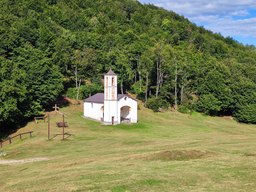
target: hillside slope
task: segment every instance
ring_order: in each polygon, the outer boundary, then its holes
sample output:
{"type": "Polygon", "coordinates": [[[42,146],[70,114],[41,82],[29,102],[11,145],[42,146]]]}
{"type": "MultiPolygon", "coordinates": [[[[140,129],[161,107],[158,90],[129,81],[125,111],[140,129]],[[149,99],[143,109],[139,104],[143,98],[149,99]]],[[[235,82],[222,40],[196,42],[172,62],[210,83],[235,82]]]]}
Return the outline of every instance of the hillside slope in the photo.
{"type": "MultiPolygon", "coordinates": [[[[47,124],[40,120],[38,125],[32,121],[17,132],[34,131],[32,138],[26,138],[14,142],[6,147],[7,157],[0,157],[0,191],[107,191],[232,191],[241,191],[241,185],[244,191],[252,191],[256,188],[255,179],[255,161],[256,147],[255,136],[256,132],[255,126],[238,124],[234,121],[216,117],[208,117],[195,113],[190,116],[183,114],[176,115],[170,111],[162,113],[154,113],[150,110],[143,107],[138,111],[139,123],[135,124],[122,124],[115,126],[104,126],[92,121],[82,118],[82,108],[77,104],[59,110],[69,116],[65,120],[70,125],[64,131],[72,135],[65,140],[62,140],[62,135],[58,135],[51,140],[47,141],[47,124]]],[[[61,121],[61,117],[52,116],[50,120],[51,124],[51,137],[62,132],[62,128],[57,128],[55,122],[61,121]]]]}
{"type": "Polygon", "coordinates": [[[76,98],[80,78],[82,83],[80,90],[79,98],[83,99],[92,94],[103,90],[102,83],[102,75],[108,71],[110,67],[119,75],[118,87],[121,93],[128,91],[138,94],[140,98],[145,100],[149,97],[156,97],[171,104],[179,105],[211,115],[232,115],[240,121],[250,123],[255,123],[256,89],[256,55],[254,46],[240,44],[231,38],[225,38],[220,34],[216,34],[192,23],[187,19],[173,12],[162,9],[151,4],[145,5],[133,0],[108,0],[104,1],[96,0],[53,0],[49,1],[43,0],[0,0],[0,108],[0,128],[2,133],[9,129],[15,129],[22,121],[31,116],[40,114],[44,108],[60,94],[65,93],[76,98]],[[197,95],[198,101],[192,101],[192,93],[197,95]]]}

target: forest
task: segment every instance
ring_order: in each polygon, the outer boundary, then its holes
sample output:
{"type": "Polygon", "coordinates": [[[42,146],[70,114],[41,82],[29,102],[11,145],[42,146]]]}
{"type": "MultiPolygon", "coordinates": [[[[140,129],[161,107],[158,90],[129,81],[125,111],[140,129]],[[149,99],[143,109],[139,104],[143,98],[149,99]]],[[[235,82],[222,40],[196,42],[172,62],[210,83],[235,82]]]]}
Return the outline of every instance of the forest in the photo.
{"type": "Polygon", "coordinates": [[[183,113],[189,110],[197,111],[213,116],[231,115],[238,121],[246,123],[256,123],[256,50],[254,45],[244,45],[229,37],[224,38],[220,33],[215,33],[191,22],[182,16],[150,4],[143,4],[133,0],[0,0],[0,129],[1,133],[18,128],[21,122],[35,115],[39,115],[46,107],[60,95],[66,95],[75,99],[83,99],[98,92],[103,92],[102,77],[110,68],[118,75],[118,88],[120,93],[130,93],[137,94],[137,98],[144,101],[146,106],[154,111],[171,106],[183,113]]]}

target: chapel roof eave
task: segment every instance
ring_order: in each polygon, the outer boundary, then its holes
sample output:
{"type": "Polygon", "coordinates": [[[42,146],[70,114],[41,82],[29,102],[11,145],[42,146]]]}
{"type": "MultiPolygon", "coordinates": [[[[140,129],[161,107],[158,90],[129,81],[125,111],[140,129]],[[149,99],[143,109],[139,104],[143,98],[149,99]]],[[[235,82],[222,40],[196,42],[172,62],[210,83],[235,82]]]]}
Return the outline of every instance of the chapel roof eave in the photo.
{"type": "Polygon", "coordinates": [[[99,101],[84,101],[84,103],[93,103],[104,104],[104,102],[99,102],[101,101],[97,102],[99,101]]]}
{"type": "MultiPolygon", "coordinates": [[[[104,101],[104,93],[98,93],[90,97],[83,100],[83,102],[94,103],[102,103],[103,105],[104,101]]],[[[137,100],[131,97],[126,94],[118,94],[117,97],[117,101],[121,100],[123,97],[127,97],[137,102],[138,102],[137,100]]]]}
{"type": "Polygon", "coordinates": [[[83,100],[83,102],[94,103],[104,103],[104,93],[98,93],[90,97],[83,100]]]}

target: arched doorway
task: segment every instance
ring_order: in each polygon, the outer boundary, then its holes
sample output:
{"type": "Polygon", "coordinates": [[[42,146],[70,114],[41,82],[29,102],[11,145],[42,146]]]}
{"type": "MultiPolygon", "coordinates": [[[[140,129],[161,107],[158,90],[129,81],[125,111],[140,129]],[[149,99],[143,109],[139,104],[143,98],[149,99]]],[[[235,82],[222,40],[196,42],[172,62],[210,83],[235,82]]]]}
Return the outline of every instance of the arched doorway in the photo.
{"type": "Polygon", "coordinates": [[[131,107],[127,106],[122,106],[120,112],[121,110],[121,122],[131,122],[131,107]]]}

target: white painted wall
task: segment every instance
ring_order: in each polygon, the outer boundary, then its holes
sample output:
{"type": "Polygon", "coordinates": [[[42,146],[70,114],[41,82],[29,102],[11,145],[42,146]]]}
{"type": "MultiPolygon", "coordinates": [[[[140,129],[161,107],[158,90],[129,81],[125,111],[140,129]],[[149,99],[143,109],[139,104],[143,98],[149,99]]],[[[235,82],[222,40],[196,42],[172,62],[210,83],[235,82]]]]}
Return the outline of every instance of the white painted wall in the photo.
{"type": "Polygon", "coordinates": [[[105,104],[100,103],[96,103],[84,102],[84,116],[87,117],[100,121],[103,116],[103,112],[104,112],[104,122],[107,124],[112,124],[112,118],[114,115],[114,124],[119,124],[121,121],[121,117],[127,118],[131,120],[131,123],[137,123],[137,102],[130,98],[128,96],[126,100],[125,101],[125,97],[124,97],[118,101],[105,101],[105,104]],[[102,110],[101,109],[104,105],[104,111],[100,111],[102,110]],[[124,106],[123,110],[120,109],[124,106]],[[128,110],[130,106],[131,110],[128,110]]]}
{"type": "Polygon", "coordinates": [[[123,97],[123,98],[119,100],[118,105],[118,114],[120,114],[120,117],[118,119],[118,123],[120,123],[121,119],[122,111],[121,113],[121,108],[124,107],[123,109],[124,110],[123,115],[127,115],[126,119],[127,118],[130,118],[131,119],[131,123],[137,123],[137,102],[132,99],[128,97],[127,98],[125,101],[125,97],[123,97]],[[128,111],[130,106],[131,107],[131,111],[127,112],[127,108],[128,109],[128,111]],[[124,106],[128,106],[128,107],[126,107],[124,106]]]}
{"type": "Polygon", "coordinates": [[[104,122],[107,124],[112,124],[112,118],[114,115],[114,124],[117,124],[118,122],[118,108],[117,101],[106,101],[105,99],[104,104],[104,122]]]}
{"type": "Polygon", "coordinates": [[[101,111],[101,107],[103,107],[103,104],[101,103],[96,103],[84,102],[84,116],[87,117],[88,117],[101,121],[101,117],[103,117],[103,111],[101,111]]]}

